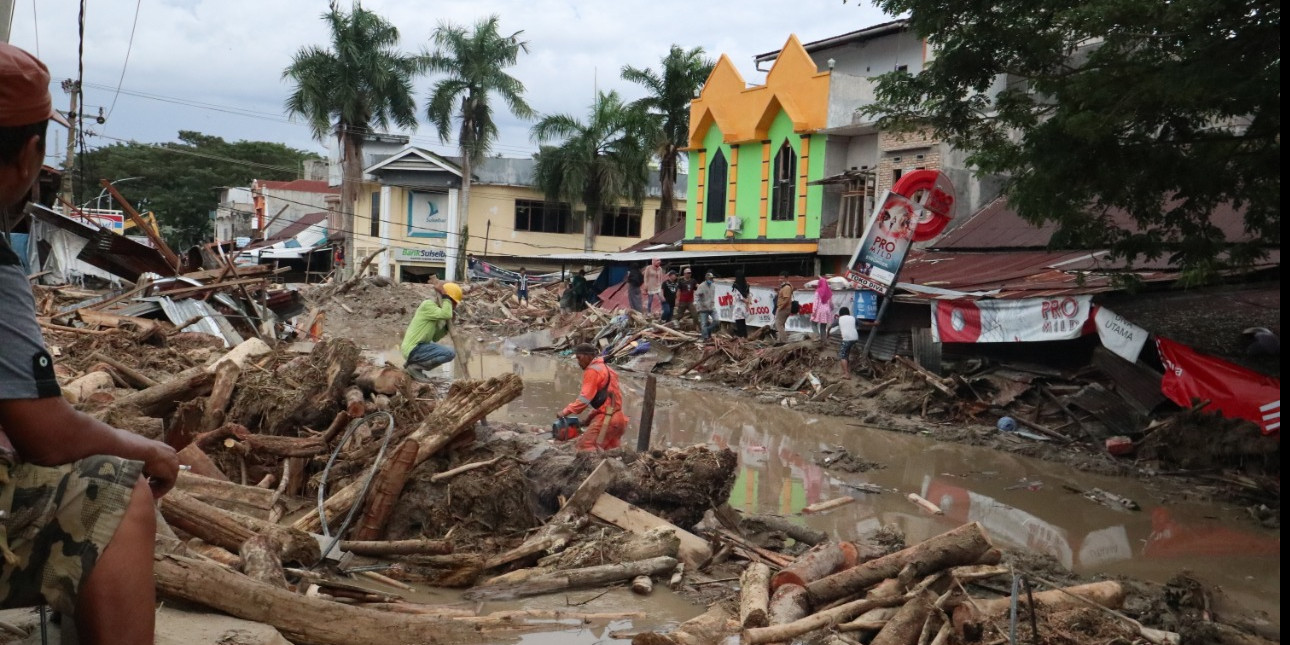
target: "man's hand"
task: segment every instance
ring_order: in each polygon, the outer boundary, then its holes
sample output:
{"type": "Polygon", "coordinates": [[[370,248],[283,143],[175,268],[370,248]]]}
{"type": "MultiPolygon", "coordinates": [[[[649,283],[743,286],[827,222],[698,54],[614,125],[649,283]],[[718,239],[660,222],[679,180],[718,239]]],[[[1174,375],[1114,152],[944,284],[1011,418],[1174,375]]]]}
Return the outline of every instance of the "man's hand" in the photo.
{"type": "Polygon", "coordinates": [[[180,467],[176,451],[170,445],[152,440],[150,447],[152,454],[144,462],[144,473],[148,480],[155,499],[159,499],[172,489],[175,484],[180,467]]]}

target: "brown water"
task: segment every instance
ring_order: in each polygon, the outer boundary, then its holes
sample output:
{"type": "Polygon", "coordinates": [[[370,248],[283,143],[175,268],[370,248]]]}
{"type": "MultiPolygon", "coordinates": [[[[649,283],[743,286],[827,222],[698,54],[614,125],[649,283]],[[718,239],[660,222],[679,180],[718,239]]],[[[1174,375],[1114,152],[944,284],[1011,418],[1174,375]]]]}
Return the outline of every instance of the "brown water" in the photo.
{"type": "MultiPolygon", "coordinates": [[[[1263,611],[1279,626],[1279,531],[1260,528],[1237,506],[1188,500],[1187,492],[1149,480],[1094,475],[1049,462],[912,435],[858,427],[852,419],[813,415],[715,392],[697,390],[680,381],[665,379],[659,381],[652,447],[682,446],[702,442],[736,451],[740,466],[729,504],[744,512],[781,514],[849,540],[888,524],[900,528],[911,544],[969,521],[981,521],[997,544],[1026,547],[1050,555],[1075,572],[1126,576],[1162,583],[1185,569],[1206,583],[1218,586],[1233,605],[1263,611]],[[830,471],[816,464],[824,450],[838,447],[883,467],[858,474],[830,471]],[[1097,488],[1137,501],[1142,511],[1115,510],[1085,499],[1062,486],[1085,490],[1097,488]],[[799,515],[803,506],[848,494],[857,501],[822,515],[799,515]],[[944,516],[929,515],[904,498],[908,492],[918,493],[944,509],[944,516]],[[880,485],[890,492],[871,495],[846,486],[860,482],[880,485]]],[[[559,410],[577,395],[581,374],[573,359],[538,354],[504,353],[498,345],[467,347],[455,369],[459,376],[478,378],[513,372],[525,379],[524,395],[490,417],[494,420],[548,426],[559,410]]],[[[650,620],[528,636],[517,642],[568,645],[603,642],[609,630],[637,630],[686,619],[700,612],[667,592],[642,599],[619,593],[604,596],[580,611],[648,611],[650,620]]],[[[639,409],[644,377],[621,371],[628,410],[639,409]]],[[[525,607],[549,608],[566,603],[564,596],[524,602],[525,607]]],[[[623,443],[636,445],[635,417],[623,443]]],[[[568,594],[570,601],[594,596],[597,592],[568,594]]]]}

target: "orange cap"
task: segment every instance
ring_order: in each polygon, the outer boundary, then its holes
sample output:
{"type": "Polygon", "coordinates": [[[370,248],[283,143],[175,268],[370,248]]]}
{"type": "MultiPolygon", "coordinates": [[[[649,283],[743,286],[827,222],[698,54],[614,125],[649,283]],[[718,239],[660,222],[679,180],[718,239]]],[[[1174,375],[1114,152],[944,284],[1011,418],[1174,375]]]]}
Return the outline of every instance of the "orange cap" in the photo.
{"type": "Polygon", "coordinates": [[[11,127],[28,125],[51,119],[65,126],[67,121],[53,109],[49,88],[50,76],[47,68],[43,63],[26,51],[6,43],[0,43],[0,126],[11,127]]]}

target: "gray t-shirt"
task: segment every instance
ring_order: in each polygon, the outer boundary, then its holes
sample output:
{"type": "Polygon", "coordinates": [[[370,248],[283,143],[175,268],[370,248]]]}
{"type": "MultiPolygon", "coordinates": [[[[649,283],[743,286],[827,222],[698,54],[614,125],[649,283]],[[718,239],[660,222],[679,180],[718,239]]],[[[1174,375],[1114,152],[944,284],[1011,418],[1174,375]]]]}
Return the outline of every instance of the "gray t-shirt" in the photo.
{"type": "Polygon", "coordinates": [[[34,399],[58,396],[62,393],[56,379],[51,356],[45,348],[41,331],[36,319],[34,298],[29,282],[16,253],[12,250],[4,236],[0,234],[0,399],[34,399]]]}

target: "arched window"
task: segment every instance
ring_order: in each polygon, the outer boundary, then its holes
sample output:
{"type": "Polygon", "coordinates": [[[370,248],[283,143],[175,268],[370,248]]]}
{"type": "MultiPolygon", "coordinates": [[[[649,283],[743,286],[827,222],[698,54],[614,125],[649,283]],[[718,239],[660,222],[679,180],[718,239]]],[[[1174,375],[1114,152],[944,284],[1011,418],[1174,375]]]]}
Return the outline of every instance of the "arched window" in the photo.
{"type": "Polygon", "coordinates": [[[705,221],[719,223],[724,222],[727,198],[728,176],[728,163],[722,151],[717,149],[710,164],[707,175],[708,191],[705,221]]]}
{"type": "Polygon", "coordinates": [[[794,219],[795,213],[797,172],[797,154],[786,140],[774,156],[772,183],[772,199],[771,220],[776,221],[790,221],[794,219]]]}

